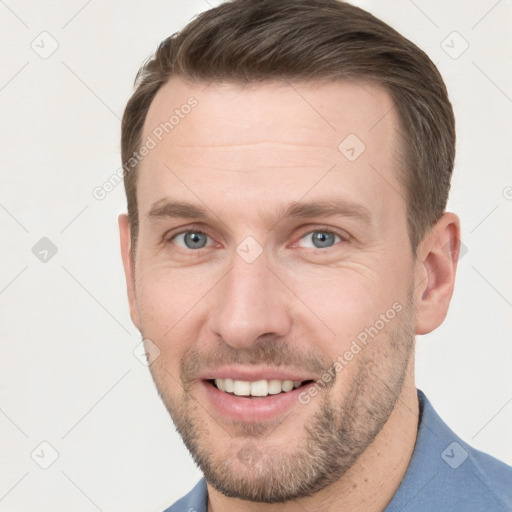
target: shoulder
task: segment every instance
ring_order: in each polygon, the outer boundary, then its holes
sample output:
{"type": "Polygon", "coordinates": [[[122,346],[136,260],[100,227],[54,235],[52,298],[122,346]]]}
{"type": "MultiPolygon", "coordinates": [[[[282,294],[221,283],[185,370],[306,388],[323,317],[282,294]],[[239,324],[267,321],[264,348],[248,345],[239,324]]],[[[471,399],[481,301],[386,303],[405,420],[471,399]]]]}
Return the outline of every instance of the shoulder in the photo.
{"type": "Polygon", "coordinates": [[[462,445],[468,454],[468,474],[470,481],[474,483],[476,488],[481,490],[482,495],[487,495],[490,501],[496,504],[494,509],[508,511],[512,510],[512,467],[499,460],[464,443],[462,445]]]}
{"type": "Polygon", "coordinates": [[[438,511],[493,512],[512,511],[512,467],[487,454],[475,449],[455,434],[437,414],[423,393],[418,391],[421,415],[415,449],[405,476],[393,499],[386,509],[386,512],[394,512],[398,510],[422,512],[438,511]]]}
{"type": "Polygon", "coordinates": [[[207,489],[205,480],[203,477],[189,493],[169,507],[163,512],[206,512],[207,508],[207,489]]]}

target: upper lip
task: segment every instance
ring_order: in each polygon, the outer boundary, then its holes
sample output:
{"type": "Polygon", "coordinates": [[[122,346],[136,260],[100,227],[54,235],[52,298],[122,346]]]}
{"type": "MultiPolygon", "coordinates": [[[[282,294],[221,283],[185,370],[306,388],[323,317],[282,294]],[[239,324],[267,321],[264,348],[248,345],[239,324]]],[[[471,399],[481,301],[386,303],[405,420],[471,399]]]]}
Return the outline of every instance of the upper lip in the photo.
{"type": "Polygon", "coordinates": [[[226,367],[228,366],[215,369],[207,370],[198,377],[203,380],[222,379],[230,378],[229,379],[253,382],[261,380],[273,380],[271,379],[298,381],[314,380],[314,377],[295,371],[278,368],[267,368],[262,367],[258,368],[252,367],[248,368],[238,367],[226,367]]]}

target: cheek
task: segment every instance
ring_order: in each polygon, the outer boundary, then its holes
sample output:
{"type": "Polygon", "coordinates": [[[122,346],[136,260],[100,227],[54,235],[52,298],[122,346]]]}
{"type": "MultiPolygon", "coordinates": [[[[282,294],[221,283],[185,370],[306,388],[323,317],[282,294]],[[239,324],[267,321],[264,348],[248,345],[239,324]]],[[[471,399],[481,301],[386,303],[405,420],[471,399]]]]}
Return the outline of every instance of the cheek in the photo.
{"type": "Polygon", "coordinates": [[[152,372],[160,373],[160,379],[165,379],[169,386],[175,387],[173,379],[165,375],[165,370],[169,370],[176,379],[179,374],[179,364],[190,345],[198,338],[198,334],[195,330],[197,326],[197,315],[200,311],[201,296],[205,294],[189,281],[171,278],[171,272],[153,272],[145,271],[143,276],[139,279],[136,292],[141,321],[141,330],[143,337],[152,341],[158,348],[160,352],[159,358],[151,366],[152,372]]]}
{"type": "Polygon", "coordinates": [[[292,286],[303,305],[299,304],[303,322],[311,329],[314,323],[318,329],[325,332],[325,336],[317,336],[325,343],[325,347],[330,353],[333,347],[339,351],[345,349],[355,337],[365,329],[373,325],[397,303],[402,305],[407,297],[408,283],[405,272],[399,273],[393,269],[400,266],[395,262],[384,265],[371,265],[354,264],[341,268],[326,268],[319,272],[312,272],[309,277],[297,276],[292,286]]]}
{"type": "Polygon", "coordinates": [[[180,323],[201,299],[205,295],[208,279],[200,275],[192,269],[181,271],[156,265],[148,265],[136,277],[136,291],[137,301],[141,315],[141,319],[143,326],[159,333],[159,337],[167,333],[180,323]]]}

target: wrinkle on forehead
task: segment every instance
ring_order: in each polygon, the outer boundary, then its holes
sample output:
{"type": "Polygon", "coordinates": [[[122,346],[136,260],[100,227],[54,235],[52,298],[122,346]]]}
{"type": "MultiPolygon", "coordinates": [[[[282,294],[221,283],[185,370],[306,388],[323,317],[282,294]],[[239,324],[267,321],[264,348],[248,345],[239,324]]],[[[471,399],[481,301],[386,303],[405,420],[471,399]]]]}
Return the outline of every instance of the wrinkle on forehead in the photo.
{"type": "Polygon", "coordinates": [[[368,133],[378,130],[380,136],[385,135],[395,123],[392,98],[382,87],[371,83],[361,85],[357,82],[345,80],[334,81],[321,84],[290,84],[283,82],[265,82],[247,85],[231,84],[211,84],[205,88],[204,84],[190,84],[175,76],[159,90],[151,105],[145,122],[144,133],[149,134],[152,128],[167,120],[173,112],[193,96],[198,102],[189,116],[185,116],[170,134],[169,139],[175,145],[188,145],[192,139],[195,145],[239,145],[241,137],[246,143],[257,143],[267,131],[279,125],[286,128],[272,134],[272,141],[277,142],[308,145],[315,143],[329,145],[340,140],[346,133],[359,132],[362,139],[368,133]],[[207,123],[200,122],[207,117],[207,123]]]}
{"type": "Polygon", "coordinates": [[[397,145],[396,121],[392,98],[382,87],[369,83],[361,85],[352,81],[336,81],[319,85],[266,82],[248,85],[222,84],[199,85],[189,84],[176,77],[170,80],[157,94],[150,108],[145,125],[145,137],[151,133],[151,128],[165,122],[176,108],[184,104],[193,96],[198,105],[171,130],[145,160],[149,162],[155,157],[179,168],[212,168],[250,172],[258,168],[330,168],[333,164],[347,169],[357,167],[340,154],[339,145],[348,135],[354,134],[367,146],[362,160],[371,160],[379,169],[396,157],[393,150],[397,145]]]}
{"type": "Polygon", "coordinates": [[[392,202],[385,208],[402,214],[404,200],[396,195],[401,186],[397,180],[398,158],[398,123],[391,96],[380,86],[365,83],[363,87],[351,81],[336,81],[313,86],[309,84],[263,83],[246,86],[231,84],[189,84],[178,78],[173,78],[157,93],[147,116],[144,136],[149,136],[151,127],[167,120],[172,113],[192,97],[197,101],[197,106],[181,119],[168,135],[164,137],[141,163],[138,190],[146,188],[139,206],[147,207],[161,196],[162,191],[183,185],[189,194],[191,190],[209,203],[232,201],[240,194],[239,203],[252,204],[266,203],[286,192],[290,199],[300,199],[309,189],[313,196],[338,189],[344,196],[353,200],[360,199],[372,208],[377,215],[382,215],[385,203],[392,202]],[[365,146],[364,152],[354,161],[349,161],[339,150],[340,143],[351,134],[359,138],[365,146]]]}

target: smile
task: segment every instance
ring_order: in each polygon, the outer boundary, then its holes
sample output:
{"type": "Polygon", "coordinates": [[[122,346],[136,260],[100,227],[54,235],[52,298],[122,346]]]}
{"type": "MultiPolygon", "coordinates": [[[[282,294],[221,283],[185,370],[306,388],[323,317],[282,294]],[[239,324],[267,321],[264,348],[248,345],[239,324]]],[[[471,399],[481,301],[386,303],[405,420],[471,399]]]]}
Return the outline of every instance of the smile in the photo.
{"type": "Polygon", "coordinates": [[[255,381],[237,380],[229,378],[216,378],[211,381],[216,388],[226,393],[244,397],[265,397],[269,395],[275,395],[289,392],[299,387],[305,383],[311,381],[298,381],[274,379],[263,379],[255,381]]]}

